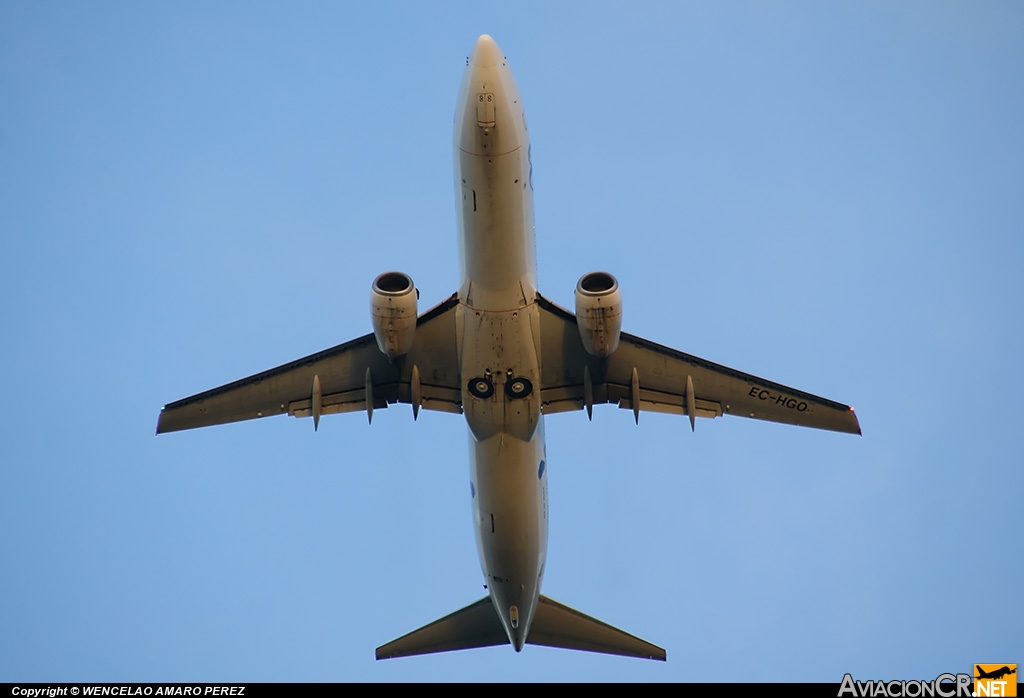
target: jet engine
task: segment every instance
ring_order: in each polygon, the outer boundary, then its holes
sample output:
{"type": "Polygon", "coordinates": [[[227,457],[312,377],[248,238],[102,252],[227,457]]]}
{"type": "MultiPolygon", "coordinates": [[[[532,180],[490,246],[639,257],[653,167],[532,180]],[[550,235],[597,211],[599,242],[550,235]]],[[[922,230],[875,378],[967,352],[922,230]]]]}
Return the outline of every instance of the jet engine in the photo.
{"type": "Polygon", "coordinates": [[[575,289],[575,307],[578,327],[585,350],[595,356],[606,357],[613,353],[618,346],[622,317],[622,302],[618,283],[614,276],[605,272],[592,272],[581,276],[575,289]]]}
{"type": "Polygon", "coordinates": [[[413,346],[417,319],[417,305],[418,293],[410,276],[400,272],[387,272],[378,276],[372,284],[371,299],[371,312],[373,329],[377,344],[381,352],[392,358],[407,354],[413,346]]]}

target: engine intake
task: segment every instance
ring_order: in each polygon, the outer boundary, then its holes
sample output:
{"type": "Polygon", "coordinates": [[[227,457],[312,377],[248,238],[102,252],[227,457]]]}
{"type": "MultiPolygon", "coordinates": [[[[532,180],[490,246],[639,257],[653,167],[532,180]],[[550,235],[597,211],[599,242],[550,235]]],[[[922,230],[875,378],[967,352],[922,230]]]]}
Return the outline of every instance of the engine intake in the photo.
{"type": "Polygon", "coordinates": [[[392,358],[407,354],[413,346],[417,319],[417,303],[418,293],[410,276],[400,272],[387,272],[378,276],[372,284],[371,299],[371,314],[373,329],[377,344],[381,352],[392,358]]]}
{"type": "Polygon", "coordinates": [[[617,280],[611,274],[597,271],[586,274],[579,279],[575,292],[575,305],[578,327],[585,350],[594,356],[607,357],[617,349],[621,329],[622,311],[621,295],[617,280]]]}

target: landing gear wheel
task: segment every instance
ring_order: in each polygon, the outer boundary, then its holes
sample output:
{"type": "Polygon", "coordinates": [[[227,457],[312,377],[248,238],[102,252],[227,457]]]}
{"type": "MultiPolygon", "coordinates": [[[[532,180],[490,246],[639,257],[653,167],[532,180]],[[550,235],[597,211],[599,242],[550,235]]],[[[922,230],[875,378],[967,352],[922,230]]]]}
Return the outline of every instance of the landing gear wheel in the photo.
{"type": "Polygon", "coordinates": [[[533,387],[531,381],[526,378],[520,377],[516,377],[508,380],[505,385],[505,391],[510,398],[517,399],[525,398],[532,393],[533,387]]]}
{"type": "Polygon", "coordinates": [[[475,397],[482,399],[490,398],[494,392],[494,385],[488,378],[484,377],[471,378],[467,386],[469,393],[475,397]]]}

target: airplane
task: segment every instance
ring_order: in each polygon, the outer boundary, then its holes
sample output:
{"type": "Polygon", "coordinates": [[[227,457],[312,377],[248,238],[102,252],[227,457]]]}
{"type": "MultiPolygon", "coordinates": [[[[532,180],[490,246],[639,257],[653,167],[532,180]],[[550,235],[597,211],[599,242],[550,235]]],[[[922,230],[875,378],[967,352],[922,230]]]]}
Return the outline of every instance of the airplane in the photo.
{"type": "Polygon", "coordinates": [[[1009,675],[1016,673],[1016,668],[1011,669],[1009,666],[1004,666],[991,672],[987,672],[980,668],[980,665],[976,665],[977,674],[974,678],[981,679],[990,679],[997,680],[1009,675]]]}
{"type": "Polygon", "coordinates": [[[467,58],[454,123],[455,186],[462,282],[454,295],[418,315],[418,292],[410,275],[392,270],[375,277],[370,294],[372,333],[267,371],[166,405],[158,419],[157,434],[284,414],[312,419],[315,431],[322,415],[364,411],[371,424],[374,411],[396,403],[410,404],[414,421],[422,408],[464,415],[470,432],[470,486],[476,545],[488,596],[377,648],[376,659],[382,659],[508,644],[518,652],[527,644],[660,660],[667,659],[664,649],[541,595],[549,532],[544,416],[583,409],[591,419],[595,404],[613,404],[632,411],[637,424],[642,410],[687,416],[693,431],[696,419],[732,415],[860,435],[858,419],[851,407],[707,361],[621,331],[623,302],[615,276],[602,270],[583,274],[575,287],[575,313],[560,307],[538,293],[530,139],[524,107],[508,62],[491,36],[481,35],[467,58]]]}

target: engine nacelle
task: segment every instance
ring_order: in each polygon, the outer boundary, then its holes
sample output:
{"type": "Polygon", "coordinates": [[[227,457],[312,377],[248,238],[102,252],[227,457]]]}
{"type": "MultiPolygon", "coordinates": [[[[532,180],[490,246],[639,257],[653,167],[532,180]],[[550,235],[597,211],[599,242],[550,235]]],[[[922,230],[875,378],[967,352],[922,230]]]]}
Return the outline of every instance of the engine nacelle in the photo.
{"type": "Polygon", "coordinates": [[[606,357],[613,353],[618,346],[622,319],[622,302],[618,283],[614,276],[605,272],[592,272],[580,277],[575,292],[575,309],[579,331],[585,350],[592,355],[606,357]]]}
{"type": "Polygon", "coordinates": [[[417,303],[418,293],[410,276],[400,272],[387,272],[378,276],[372,284],[371,299],[371,314],[373,329],[377,344],[381,352],[392,358],[407,354],[412,349],[417,321],[417,303]]]}

